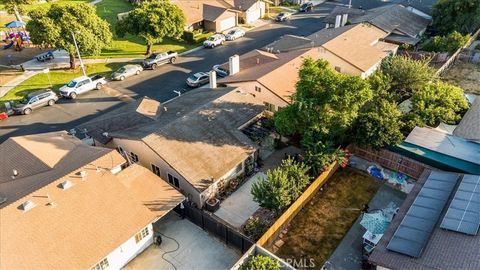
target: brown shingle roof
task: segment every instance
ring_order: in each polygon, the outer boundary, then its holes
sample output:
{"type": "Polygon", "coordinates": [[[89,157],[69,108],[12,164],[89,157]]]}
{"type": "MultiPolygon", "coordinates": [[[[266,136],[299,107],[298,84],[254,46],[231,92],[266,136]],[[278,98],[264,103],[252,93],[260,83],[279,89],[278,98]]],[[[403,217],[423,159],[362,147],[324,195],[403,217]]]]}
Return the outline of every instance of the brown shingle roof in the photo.
{"type": "Polygon", "coordinates": [[[474,101],[470,108],[464,116],[459,124],[453,132],[454,135],[470,140],[480,142],[480,97],[476,97],[474,101]]]}
{"type": "Polygon", "coordinates": [[[0,269],[88,269],[129,239],[143,228],[180,202],[181,196],[165,184],[155,175],[147,170],[142,170],[140,175],[135,174],[140,170],[136,167],[126,169],[127,177],[119,173],[120,179],[107,170],[112,161],[123,158],[114,150],[109,150],[109,153],[57,178],[4,208],[0,212],[0,269]],[[151,211],[138,199],[143,195],[148,200],[169,206],[159,211],[151,211]],[[19,205],[28,200],[36,204],[34,208],[27,211],[20,210],[19,205]],[[167,194],[175,193],[173,198],[165,202],[162,192],[165,188],[167,194]],[[74,185],[67,189],[60,188],[59,184],[67,180],[74,185]],[[83,180],[77,173],[82,170],[88,172],[83,180]],[[128,179],[133,174],[138,178],[128,179]]]}
{"type": "Polygon", "coordinates": [[[186,17],[187,21],[187,25],[191,25],[202,21],[205,19],[215,21],[214,17],[217,18],[233,6],[229,5],[231,4],[221,0],[205,0],[201,1],[187,0],[172,0],[172,3],[176,4],[184,13],[186,17]],[[205,6],[209,6],[211,8],[205,8],[205,6]],[[221,14],[217,13],[221,12],[221,14]],[[207,18],[204,17],[207,16],[207,18]]]}
{"type": "Polygon", "coordinates": [[[437,224],[432,233],[428,243],[419,258],[414,258],[390,251],[386,249],[387,245],[409,209],[429,175],[431,171],[425,171],[407,197],[400,209],[373,252],[369,259],[374,264],[391,269],[442,270],[471,269],[480,269],[480,235],[472,236],[456,232],[440,229],[439,225],[448,207],[445,208],[437,224]]]}

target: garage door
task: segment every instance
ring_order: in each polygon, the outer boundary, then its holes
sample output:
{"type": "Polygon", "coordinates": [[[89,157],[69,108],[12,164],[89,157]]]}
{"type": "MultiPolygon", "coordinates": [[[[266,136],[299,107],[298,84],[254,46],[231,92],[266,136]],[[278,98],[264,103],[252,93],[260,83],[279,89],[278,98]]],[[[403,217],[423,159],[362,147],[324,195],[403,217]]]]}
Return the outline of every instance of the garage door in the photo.
{"type": "Polygon", "coordinates": [[[235,17],[232,17],[225,19],[221,21],[220,26],[221,30],[220,28],[219,32],[224,31],[228,29],[236,26],[236,19],[235,17]]]}
{"type": "Polygon", "coordinates": [[[251,23],[256,21],[256,20],[260,19],[261,13],[261,9],[257,8],[259,9],[257,9],[247,12],[246,16],[247,22],[247,23],[251,23]]]}

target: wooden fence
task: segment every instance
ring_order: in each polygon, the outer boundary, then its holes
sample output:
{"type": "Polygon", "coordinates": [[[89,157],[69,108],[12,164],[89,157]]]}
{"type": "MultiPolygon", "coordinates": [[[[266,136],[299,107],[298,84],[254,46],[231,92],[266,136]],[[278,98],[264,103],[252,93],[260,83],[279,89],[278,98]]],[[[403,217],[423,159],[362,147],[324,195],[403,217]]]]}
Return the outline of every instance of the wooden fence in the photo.
{"type": "Polygon", "coordinates": [[[419,162],[415,160],[409,158],[397,153],[383,149],[379,150],[375,150],[368,148],[360,147],[351,145],[347,148],[351,153],[366,160],[376,163],[384,167],[394,171],[400,172],[413,178],[418,179],[421,175],[425,168],[431,168],[425,164],[419,162]]]}
{"type": "Polygon", "coordinates": [[[436,75],[441,76],[457,59],[462,51],[463,50],[468,47],[472,44],[472,42],[476,40],[480,33],[480,29],[478,29],[470,38],[466,44],[462,47],[457,50],[441,67],[437,70],[436,75]]]}
{"type": "Polygon", "coordinates": [[[338,169],[339,165],[336,161],[328,167],[329,168],[317,177],[317,178],[303,193],[275,222],[263,235],[257,242],[257,246],[258,245],[262,247],[267,248],[271,246],[280,233],[288,224],[312,198],[317,192],[320,188],[335,172],[338,169]]]}

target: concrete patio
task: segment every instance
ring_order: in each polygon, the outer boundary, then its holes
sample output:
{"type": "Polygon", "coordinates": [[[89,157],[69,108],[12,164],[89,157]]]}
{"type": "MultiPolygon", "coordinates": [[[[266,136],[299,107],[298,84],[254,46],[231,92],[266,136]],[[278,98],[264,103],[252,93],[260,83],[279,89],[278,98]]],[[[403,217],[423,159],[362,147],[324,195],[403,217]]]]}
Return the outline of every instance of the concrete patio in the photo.
{"type": "Polygon", "coordinates": [[[140,269],[144,270],[151,269],[172,269],[183,270],[197,269],[201,270],[206,269],[230,269],[242,255],[238,250],[227,246],[219,240],[186,219],[181,219],[175,212],[171,212],[154,225],[154,230],[163,234],[162,237],[163,242],[160,247],[152,245],[128,264],[124,269],[140,269]],[[166,237],[172,237],[174,240],[166,237]]]}
{"type": "Polygon", "coordinates": [[[215,213],[216,216],[227,222],[231,225],[239,229],[248,219],[251,216],[260,208],[259,204],[253,201],[253,196],[250,191],[251,191],[252,184],[267,176],[263,172],[259,172],[253,176],[246,182],[237,190],[221,203],[220,207],[215,213]]]}

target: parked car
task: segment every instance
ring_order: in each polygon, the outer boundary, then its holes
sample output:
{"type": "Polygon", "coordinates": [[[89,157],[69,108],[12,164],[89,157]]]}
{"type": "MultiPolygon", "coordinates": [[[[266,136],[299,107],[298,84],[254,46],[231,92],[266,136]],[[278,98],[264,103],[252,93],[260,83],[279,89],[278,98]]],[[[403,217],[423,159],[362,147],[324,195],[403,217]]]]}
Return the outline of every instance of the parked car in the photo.
{"type": "Polygon", "coordinates": [[[83,76],[73,79],[69,83],[65,85],[60,88],[60,94],[62,97],[74,99],[78,96],[77,95],[85,93],[95,89],[100,89],[107,83],[104,77],[99,75],[96,75],[92,77],[83,76]]]}
{"type": "Polygon", "coordinates": [[[313,10],[313,3],[309,2],[305,2],[307,3],[302,4],[299,9],[300,12],[309,12],[313,10]]]}
{"type": "Polygon", "coordinates": [[[154,70],[159,65],[161,65],[167,63],[171,63],[171,64],[175,63],[176,59],[178,56],[177,52],[171,51],[167,51],[169,52],[155,53],[152,54],[143,61],[143,68],[150,68],[154,70]]]}
{"type": "Polygon", "coordinates": [[[286,12],[282,12],[278,14],[275,19],[278,22],[282,22],[287,20],[291,17],[291,13],[286,12]]]}
{"type": "Polygon", "coordinates": [[[245,35],[245,31],[243,29],[239,28],[236,28],[231,30],[225,35],[225,39],[228,41],[232,41],[238,38],[240,38],[244,36],[245,35]]]}
{"type": "Polygon", "coordinates": [[[36,57],[37,61],[42,62],[48,61],[54,59],[54,55],[52,51],[47,51],[49,52],[46,52],[37,56],[36,57]]]}
{"type": "Polygon", "coordinates": [[[135,75],[139,75],[143,70],[142,66],[129,64],[130,65],[126,65],[120,68],[111,75],[111,79],[114,80],[118,80],[122,81],[126,78],[135,75]]]}
{"type": "Polygon", "coordinates": [[[193,88],[198,87],[202,85],[207,84],[209,81],[209,74],[204,72],[198,72],[194,74],[187,78],[186,82],[188,86],[193,88]]]}
{"type": "Polygon", "coordinates": [[[31,113],[35,109],[46,106],[51,106],[55,104],[58,100],[58,96],[54,92],[49,89],[39,91],[32,93],[27,96],[25,100],[15,105],[13,109],[17,113],[27,115],[31,113]]]}
{"type": "Polygon", "coordinates": [[[206,48],[208,47],[213,48],[220,45],[223,45],[225,41],[225,36],[222,34],[216,34],[214,35],[213,35],[209,38],[203,42],[203,46],[206,48]]]}
{"type": "Polygon", "coordinates": [[[219,65],[214,65],[212,69],[216,72],[217,76],[221,77],[225,77],[229,75],[229,71],[223,68],[219,65]]]}

